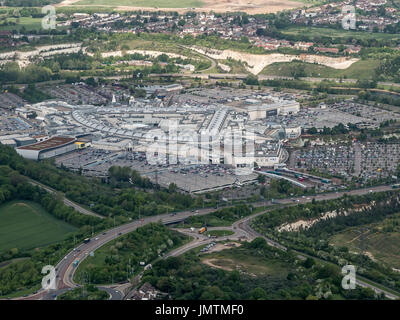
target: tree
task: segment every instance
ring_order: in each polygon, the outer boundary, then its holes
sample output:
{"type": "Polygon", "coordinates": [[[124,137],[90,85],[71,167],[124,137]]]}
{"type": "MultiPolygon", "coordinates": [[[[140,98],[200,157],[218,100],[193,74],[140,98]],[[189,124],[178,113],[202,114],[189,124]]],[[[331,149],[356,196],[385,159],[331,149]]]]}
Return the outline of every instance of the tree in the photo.
{"type": "Polygon", "coordinates": [[[250,244],[250,247],[253,248],[265,248],[267,245],[267,243],[265,239],[260,237],[257,237],[257,238],[253,240],[250,244]]]}
{"type": "Polygon", "coordinates": [[[259,174],[257,178],[257,179],[259,183],[264,184],[266,181],[266,179],[264,175],[260,174],[259,174]]]}
{"type": "Polygon", "coordinates": [[[177,190],[177,185],[174,183],[170,183],[169,187],[168,188],[168,192],[171,193],[175,193],[177,190]]]}
{"type": "Polygon", "coordinates": [[[250,299],[257,300],[263,300],[267,299],[267,294],[263,288],[258,287],[254,289],[253,289],[250,295],[250,299]]]}
{"type": "Polygon", "coordinates": [[[303,264],[305,268],[309,269],[310,268],[315,265],[315,263],[314,259],[308,257],[304,262],[303,264]]]}

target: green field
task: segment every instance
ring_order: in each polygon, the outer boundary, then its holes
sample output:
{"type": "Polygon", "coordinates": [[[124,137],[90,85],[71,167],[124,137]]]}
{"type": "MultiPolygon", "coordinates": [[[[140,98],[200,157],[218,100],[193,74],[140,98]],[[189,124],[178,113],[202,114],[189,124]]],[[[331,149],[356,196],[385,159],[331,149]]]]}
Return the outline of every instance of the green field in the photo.
{"type": "Polygon", "coordinates": [[[358,39],[363,39],[368,40],[372,39],[381,40],[391,40],[389,39],[398,40],[398,35],[393,34],[379,33],[375,33],[355,31],[347,31],[342,29],[338,29],[328,28],[294,26],[281,30],[282,33],[288,35],[302,35],[313,38],[314,37],[322,37],[343,38],[352,37],[358,39]]]}
{"type": "Polygon", "coordinates": [[[63,240],[67,234],[76,230],[76,228],[68,224],[53,217],[49,214],[39,205],[35,203],[26,201],[12,201],[0,207],[0,251],[12,248],[29,249],[45,246],[63,240]]]}
{"type": "Polygon", "coordinates": [[[107,292],[100,290],[92,285],[88,286],[85,286],[84,290],[81,289],[83,288],[78,288],[71,290],[68,291],[58,296],[57,295],[57,300],[107,300],[109,299],[109,295],[107,292]],[[85,295],[82,294],[84,293],[85,295]]]}
{"type": "MultiPolygon", "coordinates": [[[[363,226],[351,228],[343,232],[337,234],[330,239],[331,244],[338,247],[348,247],[350,251],[359,253],[363,252],[372,258],[385,263],[396,269],[400,269],[400,231],[390,232],[385,229],[385,221],[380,223],[371,224],[363,226]]],[[[397,219],[400,218],[400,214],[397,214],[397,219]]]]}
{"type": "Polygon", "coordinates": [[[42,28],[42,20],[41,18],[21,17],[18,22],[17,21],[17,19],[13,18],[7,19],[7,22],[16,22],[18,23],[16,25],[0,26],[0,30],[12,31],[13,30],[19,30],[24,27],[25,27],[26,30],[37,30],[42,28]]]}
{"type": "Polygon", "coordinates": [[[245,273],[259,276],[266,275],[281,278],[286,278],[290,268],[283,262],[276,259],[273,260],[267,257],[250,254],[245,248],[237,247],[238,248],[224,250],[214,253],[202,255],[201,259],[204,264],[229,271],[234,270],[240,270],[245,273]]]}
{"type": "Polygon", "coordinates": [[[304,70],[307,77],[337,78],[344,77],[351,79],[372,79],[375,75],[375,70],[379,65],[379,61],[375,60],[361,60],[351,65],[348,69],[340,70],[325,66],[317,64],[308,63],[302,62],[289,62],[275,63],[266,67],[260,74],[267,75],[282,76],[291,77],[294,68],[300,66],[304,67],[304,70]]]}
{"type": "MultiPolygon", "coordinates": [[[[168,8],[195,8],[202,7],[203,5],[202,1],[196,0],[114,0],[112,2],[112,6],[122,6],[145,7],[168,8]]],[[[108,0],[83,0],[76,3],[76,5],[103,5],[110,6],[110,1],[108,0]]]]}

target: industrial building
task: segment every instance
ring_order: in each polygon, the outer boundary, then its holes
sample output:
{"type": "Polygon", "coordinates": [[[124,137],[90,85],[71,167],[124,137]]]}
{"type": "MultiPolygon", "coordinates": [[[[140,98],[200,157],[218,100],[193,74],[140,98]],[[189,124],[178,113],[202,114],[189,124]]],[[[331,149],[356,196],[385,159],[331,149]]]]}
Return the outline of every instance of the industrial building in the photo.
{"type": "Polygon", "coordinates": [[[14,139],[7,139],[3,140],[0,140],[0,144],[9,146],[14,148],[18,146],[17,145],[14,139]]]}
{"type": "Polygon", "coordinates": [[[33,160],[40,160],[49,158],[64,154],[71,151],[78,149],[79,145],[75,143],[77,139],[69,137],[53,137],[49,139],[41,142],[32,144],[19,147],[16,148],[17,153],[25,158],[33,160]]]}
{"type": "Polygon", "coordinates": [[[20,147],[36,143],[36,139],[32,137],[18,137],[14,139],[18,147],[20,147]]]}
{"type": "Polygon", "coordinates": [[[291,127],[287,127],[285,128],[285,132],[287,139],[296,139],[300,137],[302,131],[300,126],[293,126],[291,127]]]}
{"type": "Polygon", "coordinates": [[[283,150],[284,150],[280,141],[274,141],[276,142],[271,142],[259,144],[255,144],[253,152],[247,153],[243,153],[241,149],[237,154],[233,153],[234,154],[225,153],[225,163],[231,165],[236,168],[253,168],[254,163],[256,163],[260,166],[265,167],[273,167],[281,163],[283,159],[283,150]]]}
{"type": "Polygon", "coordinates": [[[246,107],[250,120],[265,119],[274,116],[282,114],[282,115],[297,114],[300,110],[300,105],[298,102],[294,101],[281,100],[271,104],[254,105],[246,107]]]}

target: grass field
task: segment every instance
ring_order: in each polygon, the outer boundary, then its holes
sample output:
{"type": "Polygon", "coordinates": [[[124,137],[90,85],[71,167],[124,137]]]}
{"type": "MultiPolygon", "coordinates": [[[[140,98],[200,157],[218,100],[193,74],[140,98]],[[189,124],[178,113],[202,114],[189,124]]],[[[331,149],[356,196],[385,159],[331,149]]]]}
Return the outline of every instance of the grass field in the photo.
{"type": "MultiPolygon", "coordinates": [[[[16,25],[0,26],[0,30],[12,31],[13,30],[19,30],[24,27],[25,27],[26,30],[37,30],[42,28],[41,24],[42,20],[41,18],[21,17],[16,25]]],[[[13,18],[11,18],[6,20],[9,22],[17,22],[17,19],[13,18]]]]}
{"type": "Polygon", "coordinates": [[[53,217],[49,214],[39,205],[33,202],[21,201],[13,201],[0,207],[0,251],[12,248],[29,249],[45,246],[63,240],[67,234],[76,230],[76,228],[68,224],[53,217]]]}
{"type": "Polygon", "coordinates": [[[361,60],[351,65],[348,69],[340,70],[321,65],[302,62],[289,62],[275,63],[271,65],[266,67],[260,74],[266,75],[285,76],[289,77],[292,76],[292,72],[294,67],[300,65],[304,66],[304,70],[306,74],[306,76],[311,77],[334,78],[346,77],[350,79],[369,79],[375,77],[375,70],[379,65],[379,61],[375,60],[361,60]]]}
{"type": "Polygon", "coordinates": [[[75,3],[77,5],[100,5],[125,6],[146,7],[169,8],[197,8],[203,6],[203,2],[198,0],[115,0],[111,2],[108,0],[83,0],[75,3]]]}
{"type": "Polygon", "coordinates": [[[269,259],[265,257],[252,255],[245,248],[239,248],[224,250],[219,252],[203,255],[201,256],[202,262],[210,266],[212,266],[229,271],[238,269],[246,273],[259,276],[264,275],[286,278],[289,269],[282,263],[278,261],[269,259]]]}
{"type": "Polygon", "coordinates": [[[333,236],[330,241],[331,244],[338,247],[348,247],[350,251],[362,253],[361,252],[366,253],[371,258],[386,263],[392,267],[400,270],[400,232],[386,232],[382,230],[383,223],[373,224],[352,228],[333,236]]]}
{"type": "Polygon", "coordinates": [[[322,37],[343,38],[352,37],[358,39],[367,39],[365,40],[374,39],[378,40],[383,39],[390,39],[397,40],[399,36],[394,34],[378,33],[363,32],[355,31],[348,31],[341,29],[310,27],[293,26],[295,27],[290,27],[286,29],[281,30],[283,34],[294,35],[306,35],[309,37],[322,37]]]}
{"type": "Polygon", "coordinates": [[[107,292],[100,290],[96,287],[92,286],[86,286],[85,294],[84,296],[82,295],[83,291],[82,288],[75,288],[77,289],[70,290],[58,296],[57,295],[57,300],[107,300],[109,299],[109,295],[107,292]]]}

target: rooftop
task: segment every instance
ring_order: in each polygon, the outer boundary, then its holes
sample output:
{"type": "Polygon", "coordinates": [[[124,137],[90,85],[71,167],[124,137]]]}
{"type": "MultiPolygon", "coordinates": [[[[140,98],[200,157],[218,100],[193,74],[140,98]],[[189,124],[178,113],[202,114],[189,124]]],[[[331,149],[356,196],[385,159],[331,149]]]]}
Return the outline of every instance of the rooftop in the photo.
{"type": "Polygon", "coordinates": [[[25,146],[20,147],[17,149],[24,150],[28,150],[39,151],[53,148],[61,146],[75,141],[75,138],[59,137],[54,137],[45,141],[25,146]]]}

